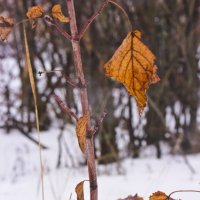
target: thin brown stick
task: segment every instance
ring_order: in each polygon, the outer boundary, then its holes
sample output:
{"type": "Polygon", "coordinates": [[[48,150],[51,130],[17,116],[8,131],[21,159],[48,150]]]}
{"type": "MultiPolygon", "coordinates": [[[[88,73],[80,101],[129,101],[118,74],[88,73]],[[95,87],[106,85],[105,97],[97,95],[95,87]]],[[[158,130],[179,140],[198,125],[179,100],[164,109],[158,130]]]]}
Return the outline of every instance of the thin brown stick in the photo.
{"type": "Polygon", "coordinates": [[[92,128],[91,127],[90,134],[94,135],[97,131],[98,131],[102,124],[105,117],[106,117],[107,113],[105,112],[103,112],[100,117],[97,121],[96,125],[92,128]]]}
{"type": "Polygon", "coordinates": [[[103,10],[108,3],[110,3],[118,7],[124,14],[128,21],[130,29],[131,32],[133,28],[127,13],[118,3],[112,0],[103,0],[99,8],[88,20],[84,25],[77,37],[77,40],[80,40],[83,36],[84,34],[87,30],[91,24],[96,18],[97,17],[101,14],[102,14],[103,10]]]}
{"type": "Polygon", "coordinates": [[[46,74],[58,72],[62,73],[64,71],[61,69],[54,69],[56,70],[44,71],[38,71],[38,73],[41,77],[42,74],[46,74]]]}
{"type": "Polygon", "coordinates": [[[84,25],[79,34],[78,37],[79,41],[83,36],[84,34],[91,24],[96,18],[98,16],[101,14],[104,8],[109,2],[109,0],[103,0],[99,8],[88,20],[84,25]]]}
{"type": "Polygon", "coordinates": [[[200,193],[200,190],[179,190],[175,191],[169,194],[166,200],[170,200],[172,194],[179,193],[181,193],[185,192],[186,193],[191,192],[196,193],[200,193]]]}
{"type": "Polygon", "coordinates": [[[65,79],[67,83],[74,87],[83,87],[80,83],[73,80],[65,73],[64,72],[62,69],[54,69],[56,70],[46,71],[40,71],[37,73],[41,76],[43,74],[48,74],[52,73],[59,72],[62,74],[65,79]]]}
{"type": "Polygon", "coordinates": [[[68,76],[67,74],[63,72],[62,74],[64,77],[66,82],[72,86],[74,87],[78,87],[80,85],[77,83],[68,76]]]}
{"type": "Polygon", "coordinates": [[[59,106],[72,117],[77,121],[78,121],[78,116],[64,103],[59,96],[55,95],[54,96],[54,97],[59,106]]]}
{"type": "Polygon", "coordinates": [[[67,39],[71,41],[72,39],[71,35],[68,34],[57,22],[53,21],[52,23],[59,32],[67,39]]]}
{"type": "Polygon", "coordinates": [[[22,20],[18,22],[14,25],[14,28],[18,27],[18,26],[27,22],[30,22],[30,19],[26,19],[22,20]]]}
{"type": "MultiPolygon", "coordinates": [[[[77,40],[78,34],[75,11],[74,6],[74,1],[72,0],[66,0],[66,1],[68,12],[70,19],[70,26],[72,39],[71,41],[73,52],[73,59],[77,77],[80,82],[81,85],[85,86],[86,84],[85,78],[84,76],[82,62],[80,48],[79,40],[77,40]]],[[[88,168],[90,187],[90,200],[98,200],[97,182],[96,167],[95,163],[94,144],[94,138],[92,134],[92,137],[86,139],[86,148],[87,146],[86,155],[88,168]]],[[[88,98],[87,89],[86,87],[82,87],[80,88],[79,89],[81,102],[83,115],[88,114],[90,115],[88,98]]],[[[90,130],[90,117],[89,117],[87,130],[90,130]]]]}
{"type": "Polygon", "coordinates": [[[128,21],[129,25],[130,31],[132,31],[133,27],[130,20],[128,15],[126,11],[123,9],[125,8],[123,8],[116,2],[112,0],[109,0],[109,4],[110,3],[118,7],[124,14],[128,21]]]}

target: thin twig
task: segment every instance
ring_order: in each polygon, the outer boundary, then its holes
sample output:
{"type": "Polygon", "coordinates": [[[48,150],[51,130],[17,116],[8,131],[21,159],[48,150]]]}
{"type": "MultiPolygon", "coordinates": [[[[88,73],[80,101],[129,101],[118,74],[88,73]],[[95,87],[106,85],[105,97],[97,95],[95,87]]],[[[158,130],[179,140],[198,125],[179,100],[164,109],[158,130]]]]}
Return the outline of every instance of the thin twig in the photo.
{"type": "Polygon", "coordinates": [[[121,7],[118,3],[113,0],[109,0],[109,4],[110,3],[116,6],[123,12],[127,19],[129,24],[130,30],[131,32],[133,28],[133,27],[129,17],[127,13],[124,9],[124,8],[121,7]]]}
{"type": "Polygon", "coordinates": [[[30,19],[25,19],[21,21],[20,21],[14,25],[14,29],[15,28],[21,24],[23,24],[30,21],[30,19]]]}
{"type": "Polygon", "coordinates": [[[70,34],[66,32],[58,23],[54,21],[53,23],[52,23],[61,34],[67,39],[71,41],[72,39],[71,35],[68,35],[70,34]]]}
{"type": "Polygon", "coordinates": [[[83,36],[86,31],[91,24],[96,18],[98,16],[101,14],[104,8],[109,2],[109,0],[103,0],[99,8],[88,20],[83,27],[78,35],[78,39],[80,40],[83,36]]]}
{"type": "Polygon", "coordinates": [[[128,20],[129,25],[130,29],[131,32],[133,28],[127,13],[118,3],[112,0],[103,0],[99,8],[88,20],[84,25],[77,37],[78,41],[79,40],[82,38],[84,34],[87,30],[91,24],[96,18],[97,17],[103,12],[103,10],[108,3],[110,3],[118,7],[124,14],[128,20]]]}
{"type": "Polygon", "coordinates": [[[42,74],[48,74],[58,72],[60,72],[65,79],[67,83],[74,87],[83,88],[87,86],[81,84],[79,80],[79,82],[71,79],[62,69],[54,69],[56,70],[46,71],[38,71],[38,73],[41,77],[42,74]]]}
{"type": "Polygon", "coordinates": [[[66,73],[62,73],[62,74],[64,77],[66,82],[72,86],[74,87],[78,87],[79,85],[79,84],[75,82],[77,81],[72,80],[66,73]]]}
{"type": "Polygon", "coordinates": [[[46,71],[38,71],[38,73],[41,77],[42,74],[49,74],[50,73],[61,72],[62,74],[63,70],[61,69],[54,69],[56,70],[46,71]]]}
{"type": "Polygon", "coordinates": [[[59,96],[55,95],[54,96],[54,97],[59,106],[72,117],[77,121],[78,121],[78,116],[64,103],[59,96]]]}
{"type": "Polygon", "coordinates": [[[190,163],[186,155],[184,154],[183,156],[185,163],[188,167],[192,174],[195,174],[196,172],[192,165],[190,163]]]}
{"type": "Polygon", "coordinates": [[[166,200],[170,200],[172,194],[178,193],[182,193],[185,192],[186,193],[191,192],[196,193],[200,193],[200,190],[179,190],[175,191],[169,194],[167,198],[166,199],[166,200]]]}
{"type": "Polygon", "coordinates": [[[91,127],[90,134],[94,135],[97,131],[98,131],[102,124],[105,117],[106,117],[107,113],[105,112],[103,112],[100,117],[96,123],[96,124],[92,129],[91,127]]]}

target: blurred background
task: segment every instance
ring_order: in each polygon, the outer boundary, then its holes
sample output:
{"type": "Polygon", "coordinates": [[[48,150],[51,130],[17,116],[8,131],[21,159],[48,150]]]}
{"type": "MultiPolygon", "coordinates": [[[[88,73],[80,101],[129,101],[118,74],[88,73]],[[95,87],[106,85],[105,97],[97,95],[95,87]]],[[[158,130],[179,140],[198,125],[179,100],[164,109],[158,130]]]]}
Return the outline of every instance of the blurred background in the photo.
{"type": "MultiPolygon", "coordinates": [[[[96,136],[95,143],[97,161],[101,164],[113,163],[125,158],[139,158],[144,149],[150,146],[156,158],[161,158],[166,146],[171,154],[185,155],[200,152],[200,87],[199,83],[200,77],[200,0],[194,0],[119,0],[118,2],[126,11],[134,29],[142,31],[142,40],[152,51],[156,56],[156,63],[161,81],[157,84],[151,85],[147,93],[148,97],[148,105],[140,119],[134,98],[129,96],[122,85],[115,81],[105,77],[103,66],[110,58],[130,29],[129,24],[126,17],[120,9],[110,3],[91,25],[81,41],[81,49],[85,74],[87,82],[92,115],[95,120],[104,110],[108,113],[104,121],[101,129],[96,136]]],[[[53,26],[49,26],[42,19],[39,20],[35,29],[31,29],[31,24],[27,23],[31,60],[37,86],[40,128],[47,136],[53,134],[55,129],[59,132],[56,136],[55,142],[58,147],[55,162],[56,167],[68,166],[70,161],[64,162],[66,155],[73,160],[73,153],[68,150],[72,147],[62,144],[66,126],[72,126],[76,123],[58,107],[52,95],[58,94],[79,117],[81,113],[78,91],[67,84],[59,72],[39,75],[38,71],[52,71],[56,69],[63,69],[71,78],[75,77],[72,55],[71,45],[53,26]]],[[[9,38],[7,42],[0,42],[0,130],[10,138],[14,131],[18,130],[18,135],[37,147],[37,141],[33,134],[35,130],[34,103],[24,59],[23,27],[19,24],[9,38]]],[[[50,10],[51,6],[58,3],[62,5],[63,13],[67,14],[64,1],[46,0],[21,0],[17,1],[11,0],[0,0],[0,14],[6,17],[12,17],[18,22],[26,18],[26,13],[29,7],[39,4],[43,6],[46,10],[50,10]]],[[[100,4],[101,0],[84,1],[76,0],[75,4],[79,30],[100,4]]],[[[42,148],[49,150],[48,139],[42,148]]],[[[69,24],[60,24],[66,29],[69,33],[69,24]]]]}

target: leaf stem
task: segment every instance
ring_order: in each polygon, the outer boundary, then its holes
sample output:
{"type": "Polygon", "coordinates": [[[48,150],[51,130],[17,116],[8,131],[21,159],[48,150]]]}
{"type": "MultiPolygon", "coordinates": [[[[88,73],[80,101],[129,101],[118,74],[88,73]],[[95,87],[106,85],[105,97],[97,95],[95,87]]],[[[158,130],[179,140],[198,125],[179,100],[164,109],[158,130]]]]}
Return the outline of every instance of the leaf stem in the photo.
{"type": "Polygon", "coordinates": [[[130,30],[131,32],[133,29],[133,27],[129,17],[127,13],[122,6],[121,6],[116,2],[113,0],[108,0],[109,2],[110,3],[118,7],[124,14],[127,19],[129,24],[130,30]]]}

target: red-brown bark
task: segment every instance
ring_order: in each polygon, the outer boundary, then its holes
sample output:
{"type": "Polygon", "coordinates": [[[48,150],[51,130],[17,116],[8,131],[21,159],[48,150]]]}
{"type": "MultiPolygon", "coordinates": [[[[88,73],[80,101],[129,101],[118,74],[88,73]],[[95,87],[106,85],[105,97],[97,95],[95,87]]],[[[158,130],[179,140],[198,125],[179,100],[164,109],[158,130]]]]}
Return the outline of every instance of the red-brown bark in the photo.
{"type": "MultiPolygon", "coordinates": [[[[66,0],[68,12],[70,19],[71,41],[73,52],[73,56],[74,64],[76,72],[76,76],[77,76],[82,87],[79,88],[81,101],[83,115],[86,114],[90,113],[89,108],[88,96],[87,92],[86,83],[83,71],[82,59],[81,57],[80,46],[78,36],[78,32],[75,13],[74,4],[73,0],[66,0]]],[[[94,144],[94,135],[92,134],[88,134],[86,140],[86,144],[87,148],[86,152],[86,156],[88,168],[89,177],[90,185],[90,199],[93,200],[97,200],[98,196],[97,189],[97,184],[96,167],[95,163],[94,144]]],[[[88,131],[90,128],[90,119],[88,125],[88,131]]]]}

